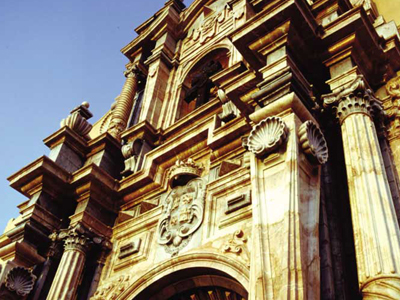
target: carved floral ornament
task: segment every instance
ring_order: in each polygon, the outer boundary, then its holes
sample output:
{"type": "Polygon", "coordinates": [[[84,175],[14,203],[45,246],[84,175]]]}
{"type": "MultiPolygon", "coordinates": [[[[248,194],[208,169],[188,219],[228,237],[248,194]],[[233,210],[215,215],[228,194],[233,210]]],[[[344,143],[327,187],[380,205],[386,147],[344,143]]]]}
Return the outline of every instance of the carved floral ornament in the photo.
{"type": "Polygon", "coordinates": [[[328,150],[327,143],[325,139],[323,134],[319,128],[314,122],[309,120],[302,124],[299,129],[298,134],[300,144],[303,150],[312,163],[323,164],[328,161],[328,150]]]}
{"type": "Polygon", "coordinates": [[[164,247],[166,252],[175,255],[189,243],[193,235],[199,228],[203,221],[205,196],[206,185],[204,180],[200,178],[196,178],[189,181],[186,185],[174,187],[164,200],[162,214],[159,222],[157,236],[158,243],[164,247]]]}
{"type": "Polygon", "coordinates": [[[110,283],[103,286],[98,289],[97,290],[94,295],[91,299],[98,300],[102,300],[107,299],[112,300],[117,299],[120,294],[126,290],[130,283],[130,275],[121,275],[110,283]]]}
{"type": "Polygon", "coordinates": [[[279,117],[268,117],[253,127],[252,131],[250,133],[249,137],[243,140],[243,146],[253,153],[259,157],[262,157],[274,151],[286,141],[289,132],[287,127],[284,121],[279,117]]]}

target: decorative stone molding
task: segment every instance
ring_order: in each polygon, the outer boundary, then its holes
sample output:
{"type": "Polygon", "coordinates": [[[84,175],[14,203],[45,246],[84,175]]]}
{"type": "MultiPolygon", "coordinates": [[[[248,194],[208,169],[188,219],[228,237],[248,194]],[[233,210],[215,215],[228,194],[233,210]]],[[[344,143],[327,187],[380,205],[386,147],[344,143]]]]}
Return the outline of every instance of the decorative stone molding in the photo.
{"type": "Polygon", "coordinates": [[[211,39],[217,34],[219,30],[221,25],[228,19],[233,20],[232,15],[232,11],[229,5],[225,5],[221,11],[215,11],[209,7],[205,5],[204,12],[204,19],[197,28],[195,28],[189,32],[187,39],[192,43],[199,43],[203,45],[211,39]]]}
{"type": "Polygon", "coordinates": [[[139,252],[142,241],[139,237],[138,239],[120,247],[118,258],[121,259],[123,259],[129,256],[139,252]]]}
{"type": "Polygon", "coordinates": [[[15,293],[19,296],[24,297],[28,295],[33,289],[36,278],[32,273],[32,271],[22,267],[15,267],[9,271],[6,278],[5,283],[5,287],[10,291],[15,293]]]}
{"type": "Polygon", "coordinates": [[[129,285],[130,279],[130,275],[121,275],[110,283],[100,287],[91,299],[94,300],[112,300],[117,299],[118,295],[119,295],[126,290],[129,285]]]}
{"type": "Polygon", "coordinates": [[[200,177],[204,169],[202,165],[197,163],[193,161],[194,160],[190,158],[185,161],[178,159],[175,164],[169,169],[169,173],[168,175],[169,179],[169,183],[172,187],[180,183],[181,185],[186,183],[191,179],[195,177],[200,177]]]}
{"type": "Polygon", "coordinates": [[[274,151],[286,141],[288,134],[288,129],[285,123],[281,118],[277,117],[268,117],[253,127],[248,138],[242,138],[243,146],[251,152],[255,154],[259,157],[262,157],[274,151]]]}
{"type": "Polygon", "coordinates": [[[143,164],[144,159],[144,155],[149,152],[152,148],[145,140],[141,139],[136,139],[136,140],[129,142],[123,146],[122,146],[121,150],[123,155],[125,159],[125,169],[120,173],[124,176],[127,176],[140,170],[143,164]]]}
{"type": "Polygon", "coordinates": [[[233,253],[238,254],[238,255],[242,253],[247,242],[247,238],[244,237],[244,232],[240,229],[233,233],[232,238],[224,245],[223,250],[225,252],[229,252],[233,253]]]}
{"type": "Polygon", "coordinates": [[[127,67],[127,68],[124,72],[124,76],[127,78],[136,78],[140,75],[140,71],[137,64],[132,64],[127,67]]]}
{"type": "Polygon", "coordinates": [[[86,229],[83,225],[78,224],[71,228],[66,230],[62,230],[55,238],[55,232],[51,236],[52,240],[56,239],[60,241],[64,241],[64,247],[65,251],[79,251],[85,254],[89,248],[93,245],[98,245],[106,249],[111,249],[111,243],[107,239],[103,237],[97,236],[90,230],[86,229]]]}
{"type": "Polygon", "coordinates": [[[66,118],[61,121],[60,123],[60,127],[68,126],[66,127],[68,127],[79,135],[86,139],[90,138],[88,135],[92,128],[91,124],[87,122],[87,119],[91,118],[92,116],[88,109],[90,105],[89,104],[88,102],[83,102],[80,106],[71,111],[70,115],[66,118]]]}
{"type": "Polygon", "coordinates": [[[390,133],[393,135],[397,135],[396,132],[400,127],[400,76],[399,76],[392,79],[388,82],[386,86],[386,90],[389,96],[390,96],[389,105],[385,105],[385,110],[387,114],[390,121],[391,128],[390,133]]]}
{"type": "Polygon", "coordinates": [[[232,101],[228,99],[226,95],[224,90],[220,89],[217,90],[218,97],[222,104],[222,108],[223,112],[218,115],[221,120],[226,123],[234,119],[239,116],[240,112],[239,111],[232,101]]]}
{"type": "Polygon", "coordinates": [[[400,299],[400,277],[398,276],[383,275],[379,277],[375,277],[371,279],[362,285],[361,290],[363,296],[363,300],[370,300],[383,299],[381,300],[390,299],[400,299]]]}
{"type": "Polygon", "coordinates": [[[329,155],[328,154],[328,150],[327,143],[322,132],[318,126],[312,121],[310,120],[303,123],[300,127],[298,133],[299,141],[302,148],[304,152],[310,160],[312,162],[318,164],[325,164],[328,160],[329,155]]]}
{"type": "Polygon", "coordinates": [[[350,115],[359,113],[367,115],[371,117],[379,118],[383,116],[383,111],[381,103],[373,94],[371,90],[367,88],[364,79],[362,75],[358,75],[355,80],[335,93],[322,96],[324,107],[332,107],[336,113],[341,125],[345,119],[350,115]]]}
{"type": "Polygon", "coordinates": [[[232,238],[228,240],[228,241],[223,247],[222,251],[225,253],[232,253],[240,256],[241,254],[249,266],[249,260],[250,256],[246,245],[247,245],[248,240],[245,236],[243,230],[239,229],[232,234],[232,238]]]}
{"type": "Polygon", "coordinates": [[[195,178],[190,181],[184,186],[178,186],[172,189],[164,201],[163,206],[163,210],[158,227],[157,234],[158,243],[164,247],[167,253],[169,253],[173,256],[175,255],[188,244],[191,239],[194,232],[198,230],[203,221],[205,196],[206,185],[203,179],[199,178],[195,178]]]}
{"type": "Polygon", "coordinates": [[[399,100],[400,98],[400,76],[390,79],[386,85],[386,90],[390,97],[394,100],[399,100]]]}
{"type": "Polygon", "coordinates": [[[350,0],[351,3],[354,7],[363,6],[366,11],[372,9],[372,1],[370,0],[350,0]]]}
{"type": "Polygon", "coordinates": [[[65,251],[80,251],[86,253],[89,247],[91,242],[89,238],[84,234],[79,233],[75,231],[69,231],[66,237],[65,236],[64,245],[65,251]]]}
{"type": "Polygon", "coordinates": [[[99,128],[100,134],[102,134],[108,131],[109,128],[112,120],[113,115],[113,111],[115,108],[119,98],[119,96],[115,98],[115,100],[112,104],[109,111],[107,112],[102,121],[100,125],[100,130],[99,128]]]}
{"type": "Polygon", "coordinates": [[[251,204],[251,193],[249,192],[242,194],[229,199],[226,201],[226,205],[225,214],[229,214],[238,210],[242,208],[251,204]]]}

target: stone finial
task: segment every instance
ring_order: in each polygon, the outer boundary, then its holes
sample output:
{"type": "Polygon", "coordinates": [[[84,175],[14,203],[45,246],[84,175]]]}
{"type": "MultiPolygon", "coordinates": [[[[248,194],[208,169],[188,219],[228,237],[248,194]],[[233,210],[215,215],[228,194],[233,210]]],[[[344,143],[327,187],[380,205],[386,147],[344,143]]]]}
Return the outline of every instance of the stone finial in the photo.
{"type": "Polygon", "coordinates": [[[325,164],[328,160],[328,150],[327,143],[322,132],[318,126],[314,122],[309,120],[303,123],[300,127],[298,133],[299,141],[302,148],[304,152],[310,160],[312,162],[318,164],[325,164]]]}
{"type": "Polygon", "coordinates": [[[343,87],[336,92],[322,96],[323,104],[325,108],[332,107],[336,113],[336,116],[339,120],[341,124],[349,115],[357,113],[365,114],[374,117],[381,117],[383,113],[383,109],[380,101],[373,94],[371,90],[367,88],[363,75],[358,75],[354,80],[354,81],[343,87]]]}
{"type": "Polygon", "coordinates": [[[243,146],[251,152],[255,154],[260,157],[262,157],[270,153],[276,149],[286,141],[288,134],[288,129],[285,123],[281,118],[277,117],[268,117],[260,122],[255,126],[254,126],[247,139],[246,138],[242,139],[243,146]]]}
{"type": "Polygon", "coordinates": [[[5,286],[8,290],[17,294],[18,296],[23,297],[27,296],[33,289],[36,278],[32,273],[32,271],[22,267],[15,267],[9,271],[6,278],[5,282],[5,286]]]}
{"type": "Polygon", "coordinates": [[[88,110],[89,106],[90,106],[88,102],[83,102],[82,104],[71,111],[69,116],[61,121],[60,126],[61,127],[67,126],[68,127],[79,135],[86,139],[91,139],[88,135],[92,128],[92,125],[86,121],[94,115],[88,110]]]}

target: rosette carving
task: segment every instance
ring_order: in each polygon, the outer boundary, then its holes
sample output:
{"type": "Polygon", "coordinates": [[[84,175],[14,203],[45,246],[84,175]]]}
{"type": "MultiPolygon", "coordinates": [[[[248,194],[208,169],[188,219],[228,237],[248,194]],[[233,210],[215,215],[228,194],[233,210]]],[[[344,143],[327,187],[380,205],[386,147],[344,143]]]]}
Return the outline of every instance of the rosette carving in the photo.
{"type": "Polygon", "coordinates": [[[328,149],[326,141],[323,134],[317,125],[312,121],[310,120],[303,123],[300,127],[298,133],[299,141],[302,148],[304,152],[310,160],[314,163],[319,164],[323,164],[327,162],[328,158],[328,149]]]}
{"type": "Polygon", "coordinates": [[[270,153],[276,149],[280,146],[286,141],[288,134],[288,129],[285,123],[281,118],[277,117],[268,117],[256,125],[250,133],[249,137],[243,140],[244,146],[251,152],[255,154],[260,157],[264,156],[270,153]]]}
{"type": "Polygon", "coordinates": [[[8,290],[15,293],[19,296],[24,297],[28,295],[33,289],[36,278],[31,272],[31,271],[25,268],[21,267],[15,267],[10,270],[6,278],[5,285],[8,290]]]}

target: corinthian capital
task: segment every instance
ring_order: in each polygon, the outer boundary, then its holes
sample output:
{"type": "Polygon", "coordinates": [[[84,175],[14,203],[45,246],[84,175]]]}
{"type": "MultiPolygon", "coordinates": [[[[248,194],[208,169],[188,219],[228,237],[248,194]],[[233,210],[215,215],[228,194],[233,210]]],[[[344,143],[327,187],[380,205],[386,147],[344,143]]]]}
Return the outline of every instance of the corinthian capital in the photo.
{"type": "Polygon", "coordinates": [[[324,108],[331,108],[335,111],[336,115],[342,125],[342,123],[347,117],[353,114],[364,114],[373,117],[379,117],[383,112],[381,101],[374,96],[371,90],[367,88],[366,84],[362,75],[358,75],[353,82],[343,87],[338,91],[334,93],[325,95],[322,96],[324,108]]]}
{"type": "Polygon", "coordinates": [[[68,231],[69,232],[62,233],[60,237],[64,240],[64,248],[67,252],[67,250],[78,251],[85,253],[86,253],[89,248],[91,243],[91,239],[89,238],[85,232],[81,232],[75,228],[68,231]]]}

